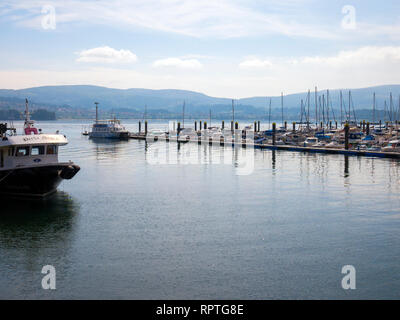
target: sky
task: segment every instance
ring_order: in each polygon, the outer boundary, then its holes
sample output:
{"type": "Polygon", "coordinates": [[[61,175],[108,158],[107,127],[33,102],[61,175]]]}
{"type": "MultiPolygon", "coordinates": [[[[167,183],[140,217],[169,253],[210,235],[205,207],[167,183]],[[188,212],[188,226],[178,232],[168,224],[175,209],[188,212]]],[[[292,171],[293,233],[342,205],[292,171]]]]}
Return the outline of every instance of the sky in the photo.
{"type": "Polygon", "coordinates": [[[0,0],[0,89],[17,89],[47,85],[90,84],[116,88],[180,89],[201,92],[215,97],[240,98],[255,96],[267,96],[303,92],[316,86],[321,89],[357,88],[388,84],[400,84],[400,1],[374,1],[254,0],[83,0],[56,1],[26,0],[0,0]]]}

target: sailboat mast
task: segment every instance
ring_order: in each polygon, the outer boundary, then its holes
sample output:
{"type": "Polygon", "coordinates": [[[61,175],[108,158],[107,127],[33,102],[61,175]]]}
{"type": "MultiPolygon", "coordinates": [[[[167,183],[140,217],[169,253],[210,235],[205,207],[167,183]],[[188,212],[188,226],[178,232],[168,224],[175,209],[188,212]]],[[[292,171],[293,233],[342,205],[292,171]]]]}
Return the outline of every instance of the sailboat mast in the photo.
{"type": "Polygon", "coordinates": [[[283,106],[283,92],[281,92],[281,107],[282,121],[282,127],[284,123],[284,119],[283,106]]]}
{"type": "Polygon", "coordinates": [[[373,122],[375,125],[375,116],[376,100],[376,95],[374,91],[373,96],[373,122]]]}
{"type": "Polygon", "coordinates": [[[315,114],[316,126],[318,126],[318,102],[317,91],[317,87],[315,87],[315,114]]]}
{"type": "Polygon", "coordinates": [[[340,115],[341,113],[340,118],[340,126],[342,125],[343,121],[343,99],[342,92],[340,89],[340,115]]]}
{"type": "Polygon", "coordinates": [[[307,129],[309,129],[310,123],[310,88],[308,91],[308,98],[307,96],[308,103],[307,118],[307,129]]]}
{"type": "Polygon", "coordinates": [[[390,93],[390,107],[389,116],[390,122],[392,122],[394,118],[393,113],[393,106],[392,93],[390,93]]]}
{"type": "Polygon", "coordinates": [[[348,110],[349,112],[348,116],[349,118],[349,123],[351,120],[351,92],[349,89],[349,94],[348,98],[349,108],[348,106],[349,110],[348,110]]]}
{"type": "Polygon", "coordinates": [[[232,122],[234,123],[235,118],[234,115],[234,99],[232,99],[232,122]]]}
{"type": "Polygon", "coordinates": [[[270,98],[269,105],[269,128],[270,130],[271,122],[271,110],[272,102],[272,98],[270,98]]]}
{"type": "Polygon", "coordinates": [[[327,97],[326,101],[327,107],[327,126],[329,123],[329,119],[330,121],[329,114],[329,110],[330,112],[329,105],[329,90],[327,90],[327,97]]]}
{"type": "Polygon", "coordinates": [[[185,126],[184,127],[185,116],[185,100],[184,100],[182,113],[182,117],[183,129],[185,126]]]}

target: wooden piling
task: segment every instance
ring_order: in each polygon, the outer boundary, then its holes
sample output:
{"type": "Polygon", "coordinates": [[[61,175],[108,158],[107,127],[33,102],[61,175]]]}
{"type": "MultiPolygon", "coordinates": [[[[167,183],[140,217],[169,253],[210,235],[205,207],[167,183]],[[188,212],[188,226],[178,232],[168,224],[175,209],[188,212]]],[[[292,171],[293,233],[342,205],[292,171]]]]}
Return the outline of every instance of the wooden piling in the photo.
{"type": "Polygon", "coordinates": [[[145,136],[147,136],[148,130],[148,123],[149,122],[145,121],[145,136]]]}
{"type": "Polygon", "coordinates": [[[370,124],[368,121],[366,124],[366,135],[370,135],[370,124]]]}
{"type": "Polygon", "coordinates": [[[345,150],[348,150],[349,148],[349,125],[347,122],[345,125],[345,150]]]}
{"type": "Polygon", "coordinates": [[[292,130],[294,134],[296,130],[296,122],[293,122],[292,125],[292,130]]]}
{"type": "Polygon", "coordinates": [[[287,130],[287,120],[286,122],[285,120],[284,125],[285,130],[287,130]]]}
{"type": "Polygon", "coordinates": [[[254,132],[257,132],[257,123],[258,122],[254,121],[254,132]]]}
{"type": "Polygon", "coordinates": [[[181,130],[181,124],[179,121],[177,124],[177,135],[179,135],[181,130]]]}
{"type": "Polygon", "coordinates": [[[206,131],[207,127],[207,123],[208,122],[204,121],[204,128],[206,131]]]}
{"type": "Polygon", "coordinates": [[[273,123],[272,126],[272,145],[276,145],[276,123],[273,123]]]}
{"type": "Polygon", "coordinates": [[[194,130],[197,131],[197,121],[195,121],[194,124],[194,130]]]}
{"type": "Polygon", "coordinates": [[[235,122],[235,130],[238,130],[239,128],[238,122],[235,122]]]}
{"type": "Polygon", "coordinates": [[[141,121],[138,122],[138,129],[139,127],[138,131],[140,135],[141,132],[141,121]]]}
{"type": "Polygon", "coordinates": [[[260,132],[260,121],[258,121],[258,127],[257,132],[260,132]]]}
{"type": "Polygon", "coordinates": [[[222,125],[221,126],[223,131],[224,129],[224,120],[222,120],[222,125]]]}

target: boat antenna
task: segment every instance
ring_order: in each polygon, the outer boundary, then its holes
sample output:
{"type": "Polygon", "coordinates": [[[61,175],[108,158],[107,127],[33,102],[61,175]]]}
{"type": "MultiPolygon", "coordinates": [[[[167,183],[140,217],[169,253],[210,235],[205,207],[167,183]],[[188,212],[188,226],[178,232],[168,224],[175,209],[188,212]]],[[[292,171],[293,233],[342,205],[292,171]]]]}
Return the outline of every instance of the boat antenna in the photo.
{"type": "Polygon", "coordinates": [[[25,107],[25,124],[29,123],[30,121],[30,116],[28,103],[28,99],[26,97],[25,101],[26,99],[25,104],[26,104],[25,107]]]}
{"type": "Polygon", "coordinates": [[[98,123],[98,104],[100,103],[96,102],[94,103],[96,106],[96,123],[98,123]]]}

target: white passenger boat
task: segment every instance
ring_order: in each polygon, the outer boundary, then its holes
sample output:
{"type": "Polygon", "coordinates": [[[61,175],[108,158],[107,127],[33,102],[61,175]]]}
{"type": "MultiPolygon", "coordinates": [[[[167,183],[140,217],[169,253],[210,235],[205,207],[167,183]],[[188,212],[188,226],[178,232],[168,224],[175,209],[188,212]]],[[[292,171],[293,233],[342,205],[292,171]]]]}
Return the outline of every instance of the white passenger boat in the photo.
{"type": "Polygon", "coordinates": [[[120,120],[115,119],[105,120],[98,120],[98,104],[96,101],[96,118],[95,122],[92,126],[91,130],[89,133],[89,138],[93,138],[116,139],[129,139],[129,131],[126,130],[124,126],[122,126],[120,120]]]}
{"type": "Polygon", "coordinates": [[[15,195],[40,196],[45,196],[55,192],[59,184],[65,179],[72,179],[80,169],[80,167],[71,162],[58,162],[58,148],[68,143],[67,138],[63,135],[58,133],[52,134],[45,134],[34,126],[34,121],[30,120],[28,105],[28,101],[26,99],[25,122],[22,134],[17,134],[16,128],[9,128],[7,123],[0,124],[0,194],[15,195]]]}

